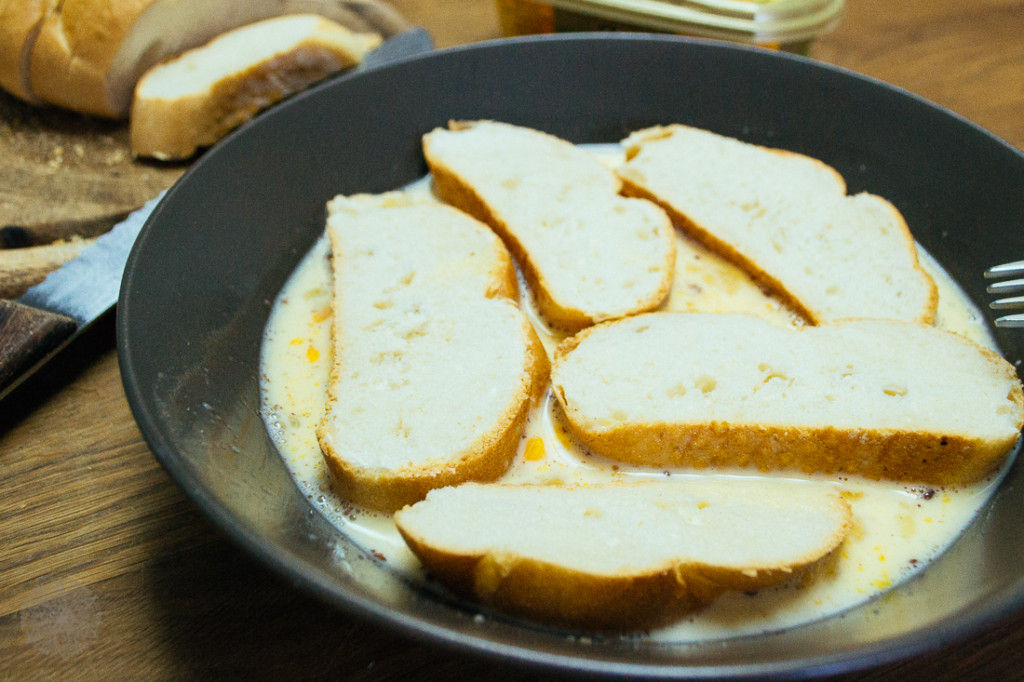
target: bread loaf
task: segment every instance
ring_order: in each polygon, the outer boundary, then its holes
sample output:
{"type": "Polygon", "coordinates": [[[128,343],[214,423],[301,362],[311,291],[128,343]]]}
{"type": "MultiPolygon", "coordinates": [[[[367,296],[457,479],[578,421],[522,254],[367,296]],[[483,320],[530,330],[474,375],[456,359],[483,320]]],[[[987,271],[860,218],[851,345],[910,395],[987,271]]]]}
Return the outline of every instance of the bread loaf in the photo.
{"type": "Polygon", "coordinates": [[[484,225],[444,204],[407,202],[401,195],[338,197],[329,203],[328,225],[334,274],[332,335],[335,352],[329,383],[326,412],[316,434],[337,491],[347,500],[387,512],[422,498],[429,489],[470,480],[492,480],[504,473],[515,454],[530,405],[547,386],[547,357],[534,330],[513,300],[517,286],[511,259],[498,238],[484,225]]]}
{"type": "Polygon", "coordinates": [[[23,100],[33,104],[43,103],[34,94],[31,89],[28,66],[32,49],[44,18],[58,4],[58,0],[0,0],[0,87],[23,100]]]}
{"type": "MultiPolygon", "coordinates": [[[[302,13],[318,14],[358,31],[383,28],[385,38],[407,26],[395,12],[380,4],[339,0],[249,0],[245,2],[191,0],[49,0],[40,21],[32,20],[29,1],[23,13],[15,0],[1,0],[9,10],[25,17],[22,26],[32,24],[37,28],[25,33],[22,27],[11,26],[12,35],[0,47],[6,61],[14,58],[7,46],[17,42],[21,67],[31,80],[11,92],[29,101],[41,101],[82,112],[110,118],[127,117],[135,84],[145,71],[167,57],[206,43],[222,33],[270,17],[302,13]]],[[[0,37],[9,30],[7,24],[0,31],[0,37]]]]}
{"type": "Polygon", "coordinates": [[[849,317],[886,317],[924,323],[933,322],[937,303],[937,290],[929,275],[919,266],[915,243],[900,212],[885,199],[865,193],[848,197],[844,180],[834,169],[815,159],[790,152],[761,147],[686,126],[676,125],[640,130],[623,140],[628,161],[619,170],[627,194],[649,198],[663,207],[679,227],[713,251],[737,264],[816,324],[849,317]]]}
{"type": "Polygon", "coordinates": [[[761,470],[857,474],[872,478],[945,485],[967,484],[982,479],[1001,463],[1024,425],[1024,395],[1013,367],[993,352],[953,334],[922,325],[891,320],[849,320],[819,327],[782,328],[748,315],[654,313],[605,324],[581,332],[558,347],[552,368],[552,386],[573,434],[594,452],[637,465],[695,467],[753,467],[761,470]]]}
{"type": "Polygon", "coordinates": [[[147,71],[137,84],[131,111],[130,139],[133,154],[167,160],[191,157],[200,147],[209,146],[263,109],[341,69],[356,65],[381,39],[377,33],[355,33],[337,23],[315,15],[287,15],[257,22],[223,34],[207,44],[184,53],[147,71]]]}
{"type": "Polygon", "coordinates": [[[648,202],[619,197],[620,181],[595,158],[568,142],[542,132],[498,122],[480,121],[453,123],[450,130],[437,129],[424,136],[423,148],[439,194],[444,200],[489,224],[501,237],[518,260],[536,298],[540,312],[556,326],[575,331],[593,323],[655,308],[666,296],[671,284],[675,252],[674,231],[665,213],[648,202]]]}
{"type": "Polygon", "coordinates": [[[424,501],[396,512],[395,521],[400,532],[431,575],[457,593],[512,614],[564,626],[602,630],[644,629],[663,625],[711,601],[727,590],[757,590],[786,581],[831,553],[845,537],[851,521],[850,505],[824,487],[785,481],[693,479],[667,482],[617,483],[573,487],[533,485],[472,484],[432,491],[424,501]]]}

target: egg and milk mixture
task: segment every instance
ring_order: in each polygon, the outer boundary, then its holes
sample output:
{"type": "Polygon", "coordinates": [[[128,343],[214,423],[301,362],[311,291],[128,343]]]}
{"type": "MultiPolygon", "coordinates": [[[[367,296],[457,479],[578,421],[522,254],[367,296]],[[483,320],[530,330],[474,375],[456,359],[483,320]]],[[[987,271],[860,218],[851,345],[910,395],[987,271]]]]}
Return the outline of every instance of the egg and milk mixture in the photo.
{"type": "MultiPolygon", "coordinates": [[[[999,475],[973,486],[956,490],[868,480],[855,477],[799,476],[806,484],[829,486],[850,503],[853,513],[852,530],[836,555],[799,580],[753,594],[725,593],[708,607],[671,626],[650,633],[650,638],[667,641],[696,641],[765,632],[812,621],[859,604],[913,574],[948,547],[976,515],[998,483],[999,475]]],[[[399,535],[389,515],[362,510],[333,494],[315,433],[324,410],[332,352],[330,328],[332,275],[329,261],[330,247],[325,234],[296,269],[275,303],[265,331],[261,360],[262,411],[267,428],[292,476],[311,504],[360,546],[413,579],[424,579],[421,567],[399,535]]],[[[712,473],[635,467],[589,454],[575,444],[557,418],[554,398],[549,392],[530,415],[514,463],[500,481],[506,483],[580,484],[657,478],[767,476],[746,470],[712,473]]],[[[799,318],[779,302],[763,293],[745,274],[677,233],[677,262],[672,290],[661,311],[751,312],[783,326],[800,324],[799,318]]],[[[960,334],[984,346],[995,347],[981,316],[956,285],[926,253],[920,250],[921,262],[939,285],[939,307],[935,325],[960,334]]],[[[530,317],[549,355],[564,335],[548,327],[535,313],[525,282],[520,282],[521,305],[530,317]]],[[[616,164],[622,152],[616,144],[591,148],[605,163],[616,164]]],[[[428,178],[411,186],[407,191],[430,194],[428,178]]]]}

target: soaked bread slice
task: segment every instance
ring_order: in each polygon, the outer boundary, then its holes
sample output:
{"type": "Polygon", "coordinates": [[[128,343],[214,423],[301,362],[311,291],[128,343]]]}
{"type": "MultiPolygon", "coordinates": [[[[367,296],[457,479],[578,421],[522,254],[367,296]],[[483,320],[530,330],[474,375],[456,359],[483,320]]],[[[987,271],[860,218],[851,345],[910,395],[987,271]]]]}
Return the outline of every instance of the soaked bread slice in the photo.
{"type": "Polygon", "coordinates": [[[425,500],[395,513],[398,529],[430,574],[457,593],[515,615],[570,627],[601,630],[644,629],[666,624],[732,590],[757,590],[789,580],[839,547],[852,520],[849,505],[824,485],[739,478],[730,480],[699,479],[572,486],[472,484],[432,491],[425,500]]]}
{"type": "Polygon", "coordinates": [[[548,360],[535,331],[515,303],[516,281],[511,259],[498,238],[484,225],[453,208],[436,202],[418,203],[397,195],[338,197],[329,203],[328,229],[334,274],[332,336],[334,352],[326,411],[316,434],[337,491],[348,501],[389,512],[422,498],[430,489],[471,480],[493,480],[505,472],[515,454],[530,406],[546,387],[548,360]]]}
{"type": "Polygon", "coordinates": [[[817,160],[795,153],[762,147],[687,126],[673,125],[638,131],[624,140],[627,160],[618,170],[627,194],[652,199],[665,209],[679,228],[710,249],[741,267],[758,281],[790,304],[813,324],[854,317],[879,317],[926,323],[933,322],[938,299],[935,284],[919,264],[915,243],[901,213],[887,200],[864,192],[848,197],[844,180],[836,170],[817,160]]]}
{"type": "Polygon", "coordinates": [[[611,458],[639,465],[694,467],[753,467],[761,470],[857,474],[870,478],[949,485],[977,482],[997,468],[1017,439],[1024,420],[1024,396],[1014,368],[995,353],[954,334],[923,325],[892,320],[848,320],[818,327],[782,328],[752,316],[736,314],[653,313],[595,326],[565,341],[556,349],[551,383],[571,431],[586,447],[611,458]]]}
{"type": "Polygon", "coordinates": [[[535,130],[492,121],[454,122],[450,130],[436,129],[423,137],[423,149],[439,195],[447,202],[486,222],[500,235],[519,262],[543,316],[555,326],[575,331],[593,323],[653,309],[667,296],[671,284],[675,252],[674,229],[665,213],[649,202],[619,197],[620,181],[590,153],[552,135],[535,130]]]}

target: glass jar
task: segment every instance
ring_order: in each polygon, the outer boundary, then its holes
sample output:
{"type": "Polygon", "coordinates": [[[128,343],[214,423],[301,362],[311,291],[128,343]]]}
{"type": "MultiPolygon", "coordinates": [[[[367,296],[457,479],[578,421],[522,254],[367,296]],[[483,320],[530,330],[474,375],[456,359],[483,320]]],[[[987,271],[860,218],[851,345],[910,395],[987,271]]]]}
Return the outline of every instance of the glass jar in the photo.
{"type": "Polygon", "coordinates": [[[814,38],[836,26],[841,18],[844,0],[531,0],[496,0],[503,33],[508,36],[571,31],[652,31],[726,40],[807,55],[814,38]]]}

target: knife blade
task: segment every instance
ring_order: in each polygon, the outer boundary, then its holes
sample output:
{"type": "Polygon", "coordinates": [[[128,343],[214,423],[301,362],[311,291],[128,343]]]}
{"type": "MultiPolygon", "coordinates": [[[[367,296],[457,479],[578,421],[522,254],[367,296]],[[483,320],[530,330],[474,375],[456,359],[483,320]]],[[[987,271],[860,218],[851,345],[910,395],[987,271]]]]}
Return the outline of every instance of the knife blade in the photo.
{"type": "Polygon", "coordinates": [[[0,401],[5,397],[116,303],[126,261],[137,236],[152,211],[163,196],[163,192],[97,239],[93,244],[16,299],[0,301],[0,401]]]}

